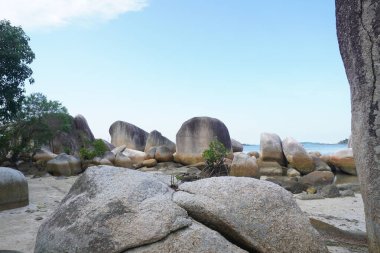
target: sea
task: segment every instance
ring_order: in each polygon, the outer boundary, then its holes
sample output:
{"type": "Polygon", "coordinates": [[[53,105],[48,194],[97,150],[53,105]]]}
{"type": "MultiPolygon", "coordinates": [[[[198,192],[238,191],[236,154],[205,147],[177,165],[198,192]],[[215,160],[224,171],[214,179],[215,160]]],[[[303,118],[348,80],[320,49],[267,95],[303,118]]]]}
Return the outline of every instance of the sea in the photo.
{"type": "MultiPolygon", "coordinates": [[[[319,143],[305,142],[301,142],[301,143],[308,152],[317,151],[321,153],[322,155],[326,155],[335,153],[337,151],[347,148],[347,144],[327,144],[319,143]]],[[[247,153],[253,151],[261,152],[260,151],[260,145],[251,144],[243,144],[243,152],[247,153]]]]}

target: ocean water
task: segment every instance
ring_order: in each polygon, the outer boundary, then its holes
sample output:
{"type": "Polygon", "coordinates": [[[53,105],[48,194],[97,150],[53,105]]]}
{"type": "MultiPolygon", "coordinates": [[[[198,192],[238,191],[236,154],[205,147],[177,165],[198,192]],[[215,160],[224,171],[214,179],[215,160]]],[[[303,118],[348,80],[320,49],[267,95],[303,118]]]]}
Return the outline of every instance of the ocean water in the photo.
{"type": "MultiPolygon", "coordinates": [[[[326,155],[334,153],[339,150],[347,148],[347,144],[328,144],[316,143],[305,142],[301,143],[308,152],[315,151],[319,151],[322,155],[326,155]]],[[[243,145],[243,152],[248,153],[248,152],[255,151],[259,152],[260,150],[260,145],[243,145]]]]}

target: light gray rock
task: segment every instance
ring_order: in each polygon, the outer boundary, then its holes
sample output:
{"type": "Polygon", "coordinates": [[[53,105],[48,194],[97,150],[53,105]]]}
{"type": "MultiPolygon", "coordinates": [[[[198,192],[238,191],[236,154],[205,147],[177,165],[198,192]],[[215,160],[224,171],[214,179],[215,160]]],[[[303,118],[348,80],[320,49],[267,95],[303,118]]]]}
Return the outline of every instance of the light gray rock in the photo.
{"type": "Polygon", "coordinates": [[[81,163],[81,161],[77,158],[73,156],[62,153],[53,159],[47,162],[47,172],[55,176],[69,176],[76,175],[82,172],[81,163]]]}
{"type": "Polygon", "coordinates": [[[260,178],[260,171],[256,162],[256,161],[255,157],[252,157],[244,153],[235,153],[232,162],[230,170],[230,174],[231,176],[244,177],[251,177],[260,178]]]}
{"type": "Polygon", "coordinates": [[[360,179],[361,191],[363,199],[366,218],[366,226],[368,237],[368,246],[369,252],[380,252],[380,219],[379,215],[380,205],[380,116],[379,108],[380,100],[379,92],[380,82],[380,38],[379,21],[380,5],[378,0],[336,0],[336,21],[339,46],[351,90],[352,134],[352,142],[358,174],[360,179]]]}
{"type": "Polygon", "coordinates": [[[287,171],[287,176],[290,177],[298,177],[302,175],[298,172],[298,171],[293,168],[289,168],[287,171]]]}
{"type": "Polygon", "coordinates": [[[150,132],[147,138],[147,139],[144,151],[147,152],[150,148],[155,147],[162,146],[166,146],[173,154],[176,150],[176,146],[175,143],[174,143],[167,138],[163,136],[162,135],[161,133],[156,130],[150,132]]]}
{"type": "Polygon", "coordinates": [[[131,168],[135,165],[144,163],[142,162],[147,159],[147,154],[144,152],[136,150],[126,148],[121,152],[119,152],[116,156],[114,164],[119,167],[130,168],[131,168]]]}
{"type": "Polygon", "coordinates": [[[212,253],[240,253],[247,252],[234,245],[224,238],[218,232],[214,231],[207,227],[197,222],[193,221],[192,225],[184,229],[179,230],[169,235],[168,237],[161,241],[145,246],[126,251],[126,253],[150,253],[154,252],[171,253],[205,253],[203,252],[212,253]]]}
{"type": "Polygon", "coordinates": [[[288,162],[290,166],[294,168],[300,172],[302,174],[307,174],[315,170],[315,165],[312,158],[306,151],[304,147],[297,141],[294,138],[290,137],[286,137],[282,142],[283,151],[288,162]]]}
{"type": "Polygon", "coordinates": [[[173,200],[182,207],[195,219],[219,232],[231,241],[237,242],[239,246],[249,251],[268,252],[290,252],[295,253],[300,252],[328,252],[326,247],[319,235],[310,224],[308,219],[303,213],[294,200],[292,194],[272,183],[249,178],[227,177],[218,177],[199,180],[194,182],[181,184],[178,191],[174,194],[173,200]]]}
{"type": "Polygon", "coordinates": [[[28,192],[28,186],[27,181],[24,175],[20,172],[16,170],[9,168],[4,167],[0,167],[0,211],[10,209],[16,208],[28,205],[29,201],[28,192]]]}
{"type": "Polygon", "coordinates": [[[174,191],[165,184],[149,174],[132,170],[106,166],[90,167],[77,180],[59,206],[49,219],[43,223],[39,229],[36,240],[35,253],[50,252],[89,252],[93,253],[102,252],[122,252],[133,248],[160,241],[165,238],[171,233],[191,225],[192,221],[188,217],[186,211],[175,204],[171,200],[174,191]]]}
{"type": "Polygon", "coordinates": [[[260,136],[260,158],[264,161],[273,161],[277,162],[281,165],[286,166],[286,162],[285,157],[283,151],[282,143],[280,138],[277,134],[271,133],[262,133],[260,136]]]}
{"type": "Polygon", "coordinates": [[[132,124],[126,122],[120,121],[115,121],[110,127],[109,132],[111,136],[111,143],[116,147],[123,146],[121,145],[126,145],[127,148],[142,151],[144,151],[146,143],[148,137],[148,133],[140,128],[132,124]]]}
{"type": "Polygon", "coordinates": [[[194,164],[203,161],[202,153],[209,148],[210,142],[216,139],[223,143],[227,150],[231,150],[231,141],[228,129],[227,128],[224,123],[217,119],[208,117],[195,117],[183,123],[176,136],[176,152],[174,157],[175,161],[187,165],[194,164]]]}
{"type": "Polygon", "coordinates": [[[243,152],[243,145],[239,142],[236,140],[231,138],[231,142],[232,150],[234,153],[237,152],[243,152]]]}

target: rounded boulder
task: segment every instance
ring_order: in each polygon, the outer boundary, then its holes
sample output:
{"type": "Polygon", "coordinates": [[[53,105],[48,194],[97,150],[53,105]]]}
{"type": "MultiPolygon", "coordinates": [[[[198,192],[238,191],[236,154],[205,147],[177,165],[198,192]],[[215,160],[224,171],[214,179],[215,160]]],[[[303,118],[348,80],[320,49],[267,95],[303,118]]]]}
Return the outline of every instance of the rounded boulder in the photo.
{"type": "Polygon", "coordinates": [[[25,177],[21,172],[14,169],[9,168],[5,167],[0,167],[0,211],[10,209],[16,208],[28,205],[29,201],[28,192],[28,186],[27,181],[25,177]]]}
{"type": "Polygon", "coordinates": [[[208,117],[195,117],[183,123],[176,136],[176,148],[175,161],[187,165],[194,164],[203,161],[202,153],[209,148],[210,142],[216,139],[222,143],[226,148],[227,150],[231,151],[231,141],[228,129],[223,122],[217,119],[208,117]]]}

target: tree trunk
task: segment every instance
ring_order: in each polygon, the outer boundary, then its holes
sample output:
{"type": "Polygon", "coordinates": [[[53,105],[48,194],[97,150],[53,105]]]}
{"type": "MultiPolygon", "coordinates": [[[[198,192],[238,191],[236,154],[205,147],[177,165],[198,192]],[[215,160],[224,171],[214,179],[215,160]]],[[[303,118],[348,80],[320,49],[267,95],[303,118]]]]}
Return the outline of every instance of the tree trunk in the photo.
{"type": "Polygon", "coordinates": [[[372,253],[380,253],[380,113],[379,109],[380,95],[380,0],[336,0],[336,10],[337,32],[341,56],[343,60],[351,90],[352,122],[352,142],[356,165],[361,187],[365,210],[367,231],[369,244],[369,251],[372,253]]]}

